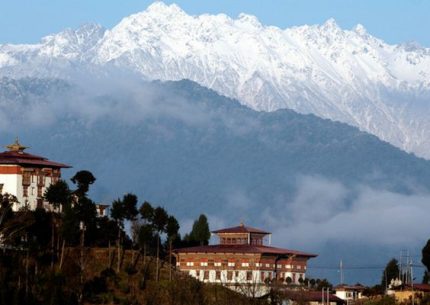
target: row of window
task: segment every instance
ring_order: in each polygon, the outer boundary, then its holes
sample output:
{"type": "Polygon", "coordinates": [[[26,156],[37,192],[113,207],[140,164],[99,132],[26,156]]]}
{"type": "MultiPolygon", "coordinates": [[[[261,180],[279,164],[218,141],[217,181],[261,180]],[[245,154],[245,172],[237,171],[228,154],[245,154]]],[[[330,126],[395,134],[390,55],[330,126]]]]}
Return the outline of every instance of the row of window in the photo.
{"type": "MultiPolygon", "coordinates": [[[[227,281],[231,281],[234,279],[239,279],[239,271],[227,271],[227,278],[226,276],[227,281]]],[[[252,271],[247,271],[245,275],[247,281],[249,281],[253,279],[252,276],[252,271]]],[[[209,272],[210,271],[207,270],[203,271],[203,280],[209,280],[209,272]]],[[[221,271],[215,271],[215,280],[221,280],[221,271]]],[[[196,270],[196,278],[200,278],[200,270],[196,270]]]]}
{"type": "Polygon", "coordinates": [[[263,240],[260,238],[251,238],[250,240],[247,238],[229,238],[223,237],[221,238],[220,239],[220,243],[223,244],[247,244],[249,243],[253,245],[261,245],[263,244],[263,240]]]}
{"type": "MultiPolygon", "coordinates": [[[[298,270],[299,270],[303,269],[301,265],[292,265],[286,264],[288,265],[277,264],[277,268],[282,270],[283,266],[286,269],[294,269],[294,267],[298,270]]],[[[211,266],[219,267],[223,266],[221,262],[200,262],[200,266],[204,267],[211,266]]],[[[275,268],[275,264],[271,264],[267,263],[266,264],[260,263],[255,263],[255,267],[260,267],[275,268]]],[[[190,262],[186,262],[186,266],[197,266],[199,263],[190,262]]],[[[251,263],[244,262],[239,265],[242,267],[249,267],[251,263]]],[[[235,267],[237,263],[233,262],[228,262],[228,267],[235,267]]],[[[180,262],[177,262],[177,266],[181,266],[180,262]]],[[[306,266],[303,266],[304,271],[306,268],[306,266]]]]}
{"type": "MultiPolygon", "coordinates": [[[[271,280],[275,277],[273,272],[263,271],[259,274],[260,278],[253,278],[253,271],[242,271],[242,277],[239,271],[226,271],[225,278],[222,279],[229,281],[236,280],[242,280],[246,279],[248,281],[254,280],[263,282],[267,280],[271,280]]],[[[205,270],[201,271],[199,270],[195,270],[195,275],[193,270],[189,273],[199,279],[202,277],[203,280],[214,280],[218,281],[221,280],[221,271],[217,270],[212,270],[214,278],[210,278],[210,270],[205,270]]],[[[287,283],[290,281],[293,283],[298,283],[300,279],[304,279],[304,274],[300,273],[280,273],[278,278],[283,282],[287,283]]],[[[258,274],[254,274],[254,276],[258,277],[258,274]]]]}

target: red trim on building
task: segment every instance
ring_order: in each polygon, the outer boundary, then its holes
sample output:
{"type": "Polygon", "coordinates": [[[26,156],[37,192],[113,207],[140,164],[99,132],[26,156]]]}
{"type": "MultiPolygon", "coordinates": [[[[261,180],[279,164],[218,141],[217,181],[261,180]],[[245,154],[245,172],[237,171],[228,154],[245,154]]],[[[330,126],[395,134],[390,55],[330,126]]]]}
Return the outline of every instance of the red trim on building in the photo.
{"type": "Polygon", "coordinates": [[[213,245],[184,248],[174,250],[174,252],[179,253],[246,253],[269,254],[295,256],[310,257],[308,258],[315,257],[318,255],[298,251],[261,245],[262,246],[243,244],[245,245],[213,245]]]}
{"type": "Polygon", "coordinates": [[[26,166],[40,167],[59,168],[70,168],[71,166],[61,163],[51,161],[46,158],[39,156],[26,153],[22,151],[6,151],[1,153],[0,154],[0,164],[6,164],[26,166]]]}
{"type": "Polygon", "coordinates": [[[268,234],[272,234],[269,232],[267,232],[256,228],[244,226],[245,225],[242,225],[234,227],[228,228],[227,228],[214,231],[211,232],[216,234],[221,233],[251,233],[268,234]]]}
{"type": "Polygon", "coordinates": [[[0,166],[0,174],[20,174],[22,173],[21,168],[22,167],[16,166],[0,166]]]}

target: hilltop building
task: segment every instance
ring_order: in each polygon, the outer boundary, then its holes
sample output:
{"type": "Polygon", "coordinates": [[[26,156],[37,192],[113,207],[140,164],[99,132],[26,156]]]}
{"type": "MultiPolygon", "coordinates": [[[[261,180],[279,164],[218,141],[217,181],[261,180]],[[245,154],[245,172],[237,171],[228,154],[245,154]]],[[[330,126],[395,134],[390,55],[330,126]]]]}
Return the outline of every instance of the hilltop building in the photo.
{"type": "Polygon", "coordinates": [[[213,231],[219,238],[219,244],[178,249],[174,251],[177,259],[176,267],[201,281],[211,283],[219,283],[239,291],[244,287],[252,288],[254,293],[261,295],[268,291],[265,284],[275,279],[282,283],[299,283],[306,278],[307,260],[318,255],[264,245],[265,237],[269,236],[269,244],[271,233],[241,224],[239,226],[213,231]]]}
{"type": "Polygon", "coordinates": [[[282,292],[283,305],[298,305],[302,304],[315,305],[347,305],[348,303],[334,294],[324,291],[317,291],[295,290],[286,290],[282,292]]]}
{"type": "Polygon", "coordinates": [[[69,165],[51,161],[46,158],[24,152],[28,147],[21,145],[18,139],[12,144],[5,147],[9,150],[0,153],[0,193],[8,193],[17,197],[18,203],[14,204],[12,209],[17,212],[20,208],[27,207],[31,210],[41,207],[51,210],[51,206],[43,199],[43,195],[47,187],[56,182],[61,178],[61,168],[70,168],[69,165]]]}
{"type": "Polygon", "coordinates": [[[341,284],[335,287],[334,286],[335,294],[336,296],[343,300],[348,304],[354,303],[356,301],[365,298],[363,295],[363,291],[365,290],[365,287],[359,284],[353,285],[349,285],[341,284]]]}

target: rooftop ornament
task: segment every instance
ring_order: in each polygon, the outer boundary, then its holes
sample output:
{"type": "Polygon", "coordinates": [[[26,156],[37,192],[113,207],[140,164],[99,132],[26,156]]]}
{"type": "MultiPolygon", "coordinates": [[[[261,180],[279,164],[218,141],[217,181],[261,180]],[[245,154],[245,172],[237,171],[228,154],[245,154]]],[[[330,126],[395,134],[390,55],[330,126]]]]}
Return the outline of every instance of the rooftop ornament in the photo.
{"type": "Polygon", "coordinates": [[[10,151],[18,152],[22,152],[29,147],[24,146],[20,144],[18,137],[17,137],[14,143],[6,146],[6,148],[10,151]]]}

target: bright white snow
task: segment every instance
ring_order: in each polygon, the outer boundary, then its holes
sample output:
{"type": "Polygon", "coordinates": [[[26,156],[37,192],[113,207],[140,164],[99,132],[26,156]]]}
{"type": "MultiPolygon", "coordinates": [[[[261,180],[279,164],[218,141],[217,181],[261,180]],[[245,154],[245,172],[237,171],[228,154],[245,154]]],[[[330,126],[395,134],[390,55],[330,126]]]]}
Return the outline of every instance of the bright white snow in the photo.
{"type": "Polygon", "coordinates": [[[99,71],[105,67],[117,67],[139,73],[148,79],[177,80],[187,78],[227,96],[236,98],[256,110],[271,111],[288,107],[301,113],[312,113],[318,116],[351,124],[371,133],[405,150],[430,159],[430,49],[411,44],[390,45],[370,35],[361,24],[350,30],[342,30],[332,18],[322,25],[307,25],[285,29],[262,25],[254,16],[240,14],[236,20],[222,14],[214,15],[189,16],[176,5],[166,5],[157,1],[145,11],[124,18],[117,26],[107,31],[97,25],[86,25],[75,31],[69,29],[57,34],[46,37],[38,45],[0,45],[0,76],[19,77],[28,76],[69,78],[74,70],[84,67],[99,71]]]}

